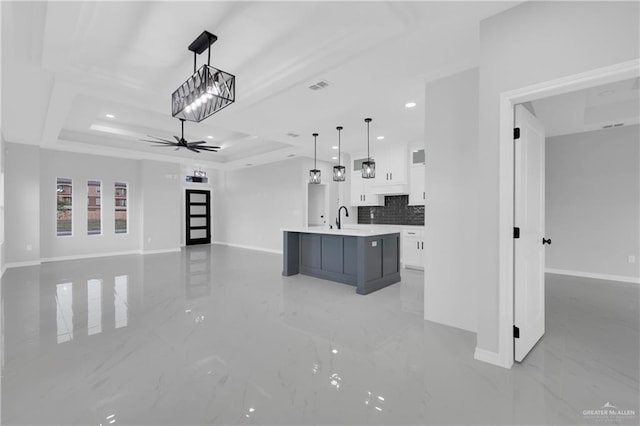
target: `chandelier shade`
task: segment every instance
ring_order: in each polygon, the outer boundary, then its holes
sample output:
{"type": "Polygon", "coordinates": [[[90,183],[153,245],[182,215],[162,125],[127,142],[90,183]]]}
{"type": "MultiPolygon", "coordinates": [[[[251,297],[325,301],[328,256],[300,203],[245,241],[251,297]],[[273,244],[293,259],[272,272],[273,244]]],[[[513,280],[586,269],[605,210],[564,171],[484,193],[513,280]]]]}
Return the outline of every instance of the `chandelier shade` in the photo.
{"type": "Polygon", "coordinates": [[[235,76],[209,65],[203,65],[177,89],[172,93],[172,113],[173,117],[190,121],[199,122],[235,102],[235,76]]]}
{"type": "Polygon", "coordinates": [[[211,45],[217,40],[216,36],[204,30],[187,48],[194,53],[193,74],[172,93],[172,116],[177,119],[199,122],[235,102],[235,76],[210,65],[211,53],[211,45]],[[207,64],[198,69],[196,68],[197,55],[202,54],[206,49],[208,53],[207,64]]]}
{"type": "Polygon", "coordinates": [[[345,177],[346,168],[340,164],[341,158],[341,130],[343,130],[343,126],[339,126],[336,128],[338,131],[338,140],[339,138],[338,147],[338,165],[333,167],[333,181],[337,182],[341,182],[345,181],[346,175],[345,177]]]}

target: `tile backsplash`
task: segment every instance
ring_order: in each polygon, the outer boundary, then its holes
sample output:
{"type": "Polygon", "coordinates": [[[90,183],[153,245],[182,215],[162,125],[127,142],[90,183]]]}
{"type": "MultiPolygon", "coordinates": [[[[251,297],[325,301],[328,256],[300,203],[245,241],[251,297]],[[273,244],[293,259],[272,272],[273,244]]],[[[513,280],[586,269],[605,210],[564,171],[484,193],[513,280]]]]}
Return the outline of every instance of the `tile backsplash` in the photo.
{"type": "Polygon", "coordinates": [[[358,224],[382,224],[405,225],[425,225],[425,206],[408,206],[408,195],[399,195],[397,196],[385,196],[385,206],[363,207],[358,207],[358,224]]]}

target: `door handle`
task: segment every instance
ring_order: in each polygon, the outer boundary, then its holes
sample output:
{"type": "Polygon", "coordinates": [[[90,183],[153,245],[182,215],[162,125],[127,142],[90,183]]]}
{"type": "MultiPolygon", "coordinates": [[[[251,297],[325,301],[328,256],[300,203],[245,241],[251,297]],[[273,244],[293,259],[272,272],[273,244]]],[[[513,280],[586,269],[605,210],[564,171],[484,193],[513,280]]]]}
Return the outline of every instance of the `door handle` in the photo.
{"type": "Polygon", "coordinates": [[[424,249],[424,242],[422,242],[421,245],[421,249],[424,249]]]}
{"type": "Polygon", "coordinates": [[[543,236],[542,241],[542,245],[547,244],[551,245],[552,241],[551,239],[545,239],[543,236]]]}
{"type": "Polygon", "coordinates": [[[417,249],[420,249],[420,244],[421,243],[417,242],[417,249]]]}
{"type": "Polygon", "coordinates": [[[394,179],[392,177],[392,173],[390,173],[390,180],[394,179]]]}

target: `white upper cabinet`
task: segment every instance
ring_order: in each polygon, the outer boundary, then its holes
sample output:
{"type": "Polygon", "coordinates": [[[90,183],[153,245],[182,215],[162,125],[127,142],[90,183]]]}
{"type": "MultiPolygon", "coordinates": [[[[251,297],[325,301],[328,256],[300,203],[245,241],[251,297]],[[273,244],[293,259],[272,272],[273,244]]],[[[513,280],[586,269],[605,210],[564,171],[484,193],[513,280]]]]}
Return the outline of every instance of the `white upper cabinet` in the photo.
{"type": "Polygon", "coordinates": [[[409,182],[409,205],[424,205],[426,200],[425,185],[425,154],[424,149],[413,149],[411,155],[410,177],[409,182]]]}
{"type": "Polygon", "coordinates": [[[379,177],[376,166],[376,177],[372,179],[366,179],[362,178],[362,162],[367,160],[367,157],[359,157],[355,156],[352,165],[353,167],[350,180],[351,196],[351,206],[384,206],[384,197],[377,194],[373,189],[379,177]]]}
{"type": "Polygon", "coordinates": [[[379,194],[391,195],[398,194],[405,194],[409,193],[407,168],[408,162],[407,149],[407,145],[387,144],[383,145],[381,144],[376,147],[376,182],[374,186],[374,191],[379,194]]]}

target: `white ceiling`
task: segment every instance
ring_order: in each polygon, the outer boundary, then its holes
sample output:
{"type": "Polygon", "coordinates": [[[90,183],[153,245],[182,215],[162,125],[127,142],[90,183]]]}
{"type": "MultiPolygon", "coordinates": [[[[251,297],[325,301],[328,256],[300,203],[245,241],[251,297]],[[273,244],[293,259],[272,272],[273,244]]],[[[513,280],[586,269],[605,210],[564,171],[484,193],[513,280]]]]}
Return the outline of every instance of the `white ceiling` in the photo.
{"type": "MultiPolygon", "coordinates": [[[[313,155],[312,132],[318,132],[318,157],[330,161],[337,141],[336,126],[343,125],[343,151],[361,151],[366,145],[365,117],[372,117],[372,151],[376,143],[410,143],[422,141],[424,130],[424,81],[478,65],[478,21],[516,5],[509,2],[81,2],[2,2],[2,132],[6,140],[52,148],[142,158],[201,162],[224,168],[275,161],[291,155],[313,155]],[[171,117],[170,95],[193,71],[193,56],[186,46],[205,29],[219,36],[212,48],[212,65],[237,76],[236,103],[200,123],[185,123],[186,139],[205,140],[224,148],[218,153],[199,153],[158,149],[138,140],[148,134],[168,138],[179,133],[179,122],[171,117]],[[307,87],[320,80],[327,80],[331,86],[316,92],[307,87]],[[418,103],[412,110],[403,107],[409,100],[418,103]],[[375,139],[384,134],[384,142],[375,139]]],[[[198,58],[198,67],[206,61],[206,54],[198,58]]]]}
{"type": "Polygon", "coordinates": [[[547,136],[557,136],[601,129],[607,126],[633,125],[640,123],[640,101],[639,78],[634,78],[542,99],[530,103],[535,115],[544,123],[547,136]]]}

